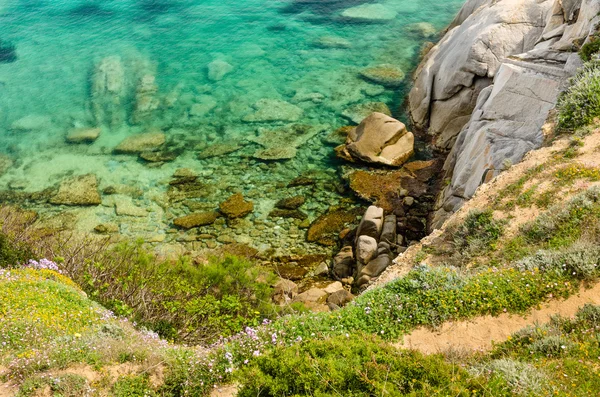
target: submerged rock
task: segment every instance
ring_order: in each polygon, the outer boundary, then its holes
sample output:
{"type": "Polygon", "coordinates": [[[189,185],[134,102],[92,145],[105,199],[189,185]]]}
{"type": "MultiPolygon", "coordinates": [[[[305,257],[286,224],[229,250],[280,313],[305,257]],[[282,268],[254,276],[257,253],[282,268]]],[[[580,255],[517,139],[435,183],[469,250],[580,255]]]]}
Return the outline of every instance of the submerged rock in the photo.
{"type": "Polygon", "coordinates": [[[52,120],[50,116],[36,114],[32,114],[21,118],[15,121],[11,124],[10,129],[14,131],[37,131],[49,128],[52,124],[52,120]]]}
{"type": "Polygon", "coordinates": [[[370,116],[363,120],[353,133],[349,134],[347,143],[344,150],[337,151],[342,158],[349,156],[357,160],[385,165],[398,167],[408,160],[414,152],[414,135],[406,130],[406,126],[401,122],[381,113],[372,113],[370,116]]]}
{"type": "Polygon", "coordinates": [[[124,106],[125,85],[126,87],[125,72],[120,57],[116,56],[108,56],[100,61],[96,66],[91,81],[91,99],[92,111],[95,119],[98,124],[107,124],[113,127],[119,126],[123,123],[125,116],[124,106]]]}
{"type": "Polygon", "coordinates": [[[405,73],[399,68],[394,65],[387,64],[383,64],[364,69],[359,73],[362,77],[368,80],[387,87],[396,87],[400,86],[403,82],[405,78],[405,73]]]}
{"type": "Polygon", "coordinates": [[[295,197],[286,198],[282,199],[275,204],[275,207],[281,209],[286,209],[291,210],[296,209],[300,207],[305,203],[306,199],[302,196],[293,196],[295,197]]]}
{"type": "Polygon", "coordinates": [[[221,142],[217,143],[211,144],[199,151],[198,156],[199,159],[205,159],[214,157],[218,157],[235,152],[241,149],[243,147],[237,142],[221,142]]]}
{"type": "Polygon", "coordinates": [[[381,102],[369,102],[365,103],[355,104],[342,111],[342,116],[348,119],[356,124],[360,124],[363,120],[373,113],[375,112],[384,114],[391,117],[392,115],[391,111],[385,103],[381,102]]]}
{"type": "Polygon", "coordinates": [[[336,36],[321,36],[313,42],[313,45],[320,48],[331,48],[346,49],[352,47],[352,43],[346,39],[336,36]]]}
{"type": "Polygon", "coordinates": [[[223,60],[217,59],[208,64],[207,69],[208,67],[208,78],[213,81],[218,81],[222,80],[225,76],[233,71],[233,66],[227,62],[223,60]]]}
{"type": "Polygon", "coordinates": [[[125,139],[114,149],[115,153],[128,154],[138,154],[147,151],[153,151],[158,149],[166,142],[166,138],[165,134],[159,131],[153,131],[155,132],[150,132],[133,135],[125,139]]]}
{"type": "Polygon", "coordinates": [[[182,217],[177,218],[172,222],[176,226],[185,229],[189,229],[197,227],[209,225],[215,222],[219,215],[216,211],[211,211],[207,212],[199,212],[195,213],[182,217]]]}
{"type": "Polygon", "coordinates": [[[303,109],[290,103],[276,99],[261,99],[254,104],[255,112],[245,116],[242,120],[246,122],[260,122],[283,121],[297,121],[303,113],[303,109]]]}
{"type": "Polygon", "coordinates": [[[101,198],[98,189],[98,183],[97,178],[93,173],[84,175],[67,178],[61,182],[57,194],[50,198],[50,203],[58,205],[71,205],[78,206],[97,205],[101,204],[101,198]]]}
{"type": "Polygon", "coordinates": [[[408,32],[419,35],[423,38],[430,38],[434,37],[438,34],[438,30],[431,23],[425,22],[413,23],[415,24],[408,25],[407,30],[408,32]]]}
{"type": "Polygon", "coordinates": [[[101,128],[76,128],[69,131],[66,137],[66,141],[69,143],[79,144],[80,143],[91,143],[95,141],[99,137],[101,133],[101,128]]]}
{"type": "Polygon", "coordinates": [[[254,210],[254,204],[250,201],[246,201],[241,193],[238,193],[231,196],[225,201],[220,204],[219,208],[222,213],[229,218],[240,218],[246,216],[254,210]]]}
{"type": "Polygon", "coordinates": [[[158,87],[155,80],[156,80],[155,76],[151,74],[147,74],[142,76],[138,83],[136,90],[135,103],[131,119],[132,124],[138,124],[150,121],[154,118],[156,112],[160,106],[160,101],[157,97],[158,87]]]}
{"type": "Polygon", "coordinates": [[[397,12],[389,9],[385,6],[381,4],[364,4],[358,6],[346,9],[341,14],[342,18],[357,22],[370,23],[375,23],[388,22],[396,18],[397,12]]]}
{"type": "Polygon", "coordinates": [[[297,152],[297,148],[303,145],[320,132],[326,130],[327,126],[317,125],[313,126],[307,125],[296,124],[275,130],[260,130],[259,136],[247,138],[251,141],[265,147],[256,151],[253,155],[256,158],[263,160],[279,160],[290,159],[296,156],[297,152]]]}

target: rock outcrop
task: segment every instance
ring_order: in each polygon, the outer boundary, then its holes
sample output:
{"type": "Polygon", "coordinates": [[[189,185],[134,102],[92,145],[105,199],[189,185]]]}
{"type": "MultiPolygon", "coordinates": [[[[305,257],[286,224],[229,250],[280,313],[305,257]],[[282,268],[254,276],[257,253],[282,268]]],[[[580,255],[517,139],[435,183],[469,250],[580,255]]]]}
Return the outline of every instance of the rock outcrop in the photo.
{"type": "Polygon", "coordinates": [[[415,127],[428,132],[439,149],[452,150],[445,165],[446,177],[451,180],[438,201],[434,224],[438,227],[448,215],[458,209],[464,201],[471,197],[479,186],[499,172],[507,164],[519,162],[527,152],[540,146],[543,140],[542,128],[549,112],[555,105],[561,86],[581,62],[574,51],[586,40],[596,25],[600,4],[599,0],[497,0],[468,0],[440,42],[430,50],[417,70],[415,84],[409,95],[409,111],[415,127]]]}

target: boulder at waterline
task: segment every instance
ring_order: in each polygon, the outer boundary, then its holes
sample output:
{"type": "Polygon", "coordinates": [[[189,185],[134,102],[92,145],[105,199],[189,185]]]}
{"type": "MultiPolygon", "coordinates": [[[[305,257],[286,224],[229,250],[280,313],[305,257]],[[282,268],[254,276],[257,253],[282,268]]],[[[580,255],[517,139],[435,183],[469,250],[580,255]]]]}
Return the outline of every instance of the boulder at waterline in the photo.
{"type": "Polygon", "coordinates": [[[145,151],[154,151],[160,148],[166,141],[166,137],[164,133],[160,131],[152,131],[131,136],[125,139],[114,149],[115,153],[126,154],[138,154],[145,151]]]}
{"type": "Polygon", "coordinates": [[[338,153],[339,157],[344,157],[348,155],[355,159],[366,162],[398,167],[405,163],[414,154],[414,135],[408,131],[403,123],[384,114],[375,112],[362,121],[355,131],[350,133],[346,144],[338,153]]]}
{"type": "Polygon", "coordinates": [[[210,211],[208,212],[199,212],[195,213],[175,219],[172,223],[176,226],[185,229],[189,229],[201,226],[209,225],[215,222],[219,215],[216,211],[210,211]]]}
{"type": "Polygon", "coordinates": [[[346,278],[352,276],[354,267],[356,265],[352,246],[344,246],[341,250],[333,259],[333,274],[335,278],[341,279],[346,278]]]}
{"type": "Polygon", "coordinates": [[[384,213],[384,209],[376,206],[370,206],[365,213],[361,221],[357,230],[357,236],[367,236],[371,237],[375,239],[379,239],[382,230],[384,219],[383,221],[384,213]]]}
{"type": "Polygon", "coordinates": [[[58,205],[69,205],[80,206],[97,205],[101,204],[101,197],[98,190],[98,184],[97,177],[93,174],[87,174],[85,175],[70,177],[63,180],[60,184],[57,194],[50,199],[50,203],[58,205]]]}
{"type": "Polygon", "coordinates": [[[355,221],[357,217],[360,213],[360,209],[356,208],[348,210],[336,207],[330,209],[328,212],[320,216],[311,223],[307,233],[307,241],[326,246],[334,246],[337,244],[339,232],[348,224],[355,221]]]}
{"type": "Polygon", "coordinates": [[[101,133],[101,128],[76,128],[69,131],[66,137],[66,141],[69,143],[79,144],[80,143],[91,143],[95,141],[99,137],[101,133]]]}
{"type": "Polygon", "coordinates": [[[220,211],[228,218],[240,218],[246,216],[254,210],[254,204],[250,201],[246,201],[241,193],[236,193],[220,204],[219,207],[220,211]]]}

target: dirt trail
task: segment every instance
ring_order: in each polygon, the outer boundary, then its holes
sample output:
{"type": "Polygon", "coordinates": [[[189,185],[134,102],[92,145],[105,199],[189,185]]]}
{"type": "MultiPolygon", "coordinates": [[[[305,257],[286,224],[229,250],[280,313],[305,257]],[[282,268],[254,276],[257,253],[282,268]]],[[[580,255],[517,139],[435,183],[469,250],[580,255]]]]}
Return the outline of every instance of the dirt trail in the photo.
{"type": "Polygon", "coordinates": [[[427,354],[442,352],[450,349],[457,350],[475,350],[484,351],[492,349],[492,341],[500,342],[505,340],[513,333],[529,325],[547,322],[552,315],[558,314],[565,317],[573,317],[580,307],[587,303],[600,304],[600,282],[589,289],[582,289],[579,293],[565,300],[556,300],[545,303],[541,308],[532,311],[524,317],[508,314],[503,314],[497,317],[488,316],[480,317],[467,321],[445,323],[441,328],[435,331],[421,327],[405,337],[403,343],[397,344],[398,347],[414,349],[427,354]]]}

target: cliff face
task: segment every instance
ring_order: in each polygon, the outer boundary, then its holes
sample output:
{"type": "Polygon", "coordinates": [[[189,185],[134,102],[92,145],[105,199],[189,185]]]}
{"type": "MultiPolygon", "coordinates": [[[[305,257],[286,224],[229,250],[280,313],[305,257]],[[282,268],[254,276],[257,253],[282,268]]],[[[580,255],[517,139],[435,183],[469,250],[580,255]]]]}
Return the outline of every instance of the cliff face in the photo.
{"type": "Polygon", "coordinates": [[[501,171],[507,163],[518,163],[527,152],[541,146],[544,137],[543,128],[549,112],[555,105],[562,86],[582,63],[576,51],[595,31],[599,22],[600,0],[468,0],[450,26],[448,32],[423,60],[417,71],[414,86],[409,95],[409,111],[415,127],[425,130],[432,136],[434,144],[441,150],[451,150],[444,168],[450,181],[439,197],[433,224],[438,226],[474,194],[478,187],[501,171]]]}

